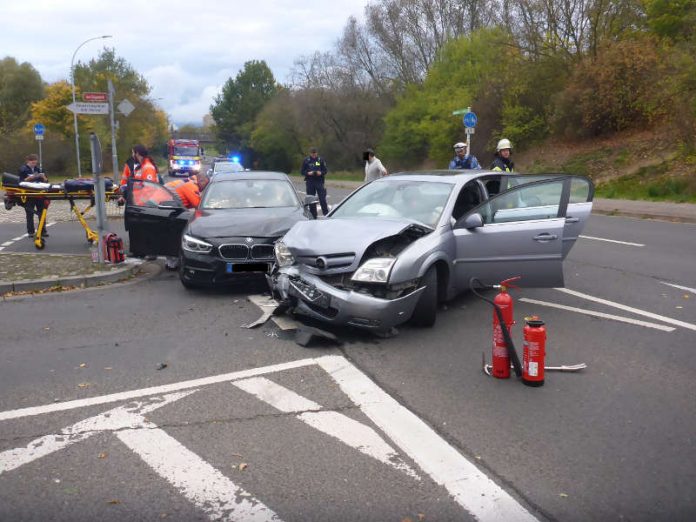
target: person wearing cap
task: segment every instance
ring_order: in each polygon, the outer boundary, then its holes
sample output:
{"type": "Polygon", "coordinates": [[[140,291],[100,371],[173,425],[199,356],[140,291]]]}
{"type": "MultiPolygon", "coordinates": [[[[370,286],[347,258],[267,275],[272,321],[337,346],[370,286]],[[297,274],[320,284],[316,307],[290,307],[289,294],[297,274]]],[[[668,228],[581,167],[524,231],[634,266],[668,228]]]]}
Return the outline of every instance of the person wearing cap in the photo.
{"type": "Polygon", "coordinates": [[[479,169],[481,168],[476,157],[468,153],[467,144],[463,142],[454,143],[455,156],[450,163],[448,168],[451,170],[472,169],[479,169]]]}
{"type": "Polygon", "coordinates": [[[496,149],[495,157],[490,167],[490,170],[511,173],[514,171],[514,163],[511,159],[511,152],[512,148],[510,140],[503,138],[498,143],[496,149]]]}
{"type": "MultiPolygon", "coordinates": [[[[304,159],[300,173],[304,176],[306,187],[306,195],[317,195],[321,206],[323,215],[326,216],[329,211],[326,199],[326,190],[324,186],[324,181],[327,170],[326,162],[319,156],[316,148],[310,148],[310,155],[304,159]]],[[[315,220],[317,217],[317,212],[316,205],[310,205],[310,211],[315,220]]]]}
{"type": "Polygon", "coordinates": [[[383,165],[381,161],[376,157],[373,149],[367,149],[363,154],[363,159],[365,162],[365,177],[364,182],[367,183],[388,175],[388,171],[383,165]]]}

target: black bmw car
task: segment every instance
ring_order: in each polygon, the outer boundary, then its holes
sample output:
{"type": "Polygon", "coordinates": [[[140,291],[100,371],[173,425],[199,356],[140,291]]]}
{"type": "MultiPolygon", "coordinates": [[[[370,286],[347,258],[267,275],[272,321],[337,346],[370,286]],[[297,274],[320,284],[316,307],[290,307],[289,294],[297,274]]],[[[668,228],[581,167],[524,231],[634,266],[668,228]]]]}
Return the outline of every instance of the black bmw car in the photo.
{"type": "Polygon", "coordinates": [[[180,256],[180,278],[185,287],[209,286],[232,280],[241,274],[253,272],[267,273],[274,260],[274,243],[288,231],[296,222],[311,219],[307,203],[303,204],[288,177],[283,173],[246,171],[215,176],[203,192],[199,208],[190,210],[185,209],[174,192],[167,187],[147,182],[138,182],[134,185],[125,214],[126,227],[129,231],[131,254],[136,256],[155,255],[180,256]]]}

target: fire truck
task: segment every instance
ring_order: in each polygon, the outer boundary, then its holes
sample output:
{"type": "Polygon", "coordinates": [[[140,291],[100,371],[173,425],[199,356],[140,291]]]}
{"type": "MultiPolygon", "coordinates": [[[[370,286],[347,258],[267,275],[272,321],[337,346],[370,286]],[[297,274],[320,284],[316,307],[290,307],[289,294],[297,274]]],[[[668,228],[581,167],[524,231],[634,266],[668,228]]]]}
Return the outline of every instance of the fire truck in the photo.
{"type": "Polygon", "coordinates": [[[198,140],[186,139],[170,139],[168,142],[168,172],[170,176],[176,176],[181,174],[188,175],[199,172],[201,168],[201,148],[198,140]]]}

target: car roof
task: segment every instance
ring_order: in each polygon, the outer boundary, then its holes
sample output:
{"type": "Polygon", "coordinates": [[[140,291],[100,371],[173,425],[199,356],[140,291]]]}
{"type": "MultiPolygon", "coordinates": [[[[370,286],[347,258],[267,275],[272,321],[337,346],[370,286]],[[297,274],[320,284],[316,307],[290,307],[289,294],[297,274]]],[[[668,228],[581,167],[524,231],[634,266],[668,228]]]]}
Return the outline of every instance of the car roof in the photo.
{"type": "Polygon", "coordinates": [[[407,179],[414,181],[430,181],[443,182],[455,184],[468,181],[486,174],[502,174],[502,172],[478,170],[431,170],[427,171],[419,171],[399,172],[380,179],[378,181],[401,180],[407,179]]]}
{"type": "Polygon", "coordinates": [[[211,182],[215,183],[223,181],[250,180],[264,179],[269,180],[279,180],[290,181],[287,175],[281,172],[263,171],[238,171],[240,172],[228,173],[216,173],[211,182]]]}

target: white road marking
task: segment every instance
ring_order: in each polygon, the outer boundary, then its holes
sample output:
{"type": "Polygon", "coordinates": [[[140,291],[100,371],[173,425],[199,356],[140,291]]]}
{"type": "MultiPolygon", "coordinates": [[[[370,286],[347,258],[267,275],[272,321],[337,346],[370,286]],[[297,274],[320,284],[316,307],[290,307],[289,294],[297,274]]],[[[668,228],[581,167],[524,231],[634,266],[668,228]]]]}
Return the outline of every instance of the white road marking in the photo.
{"type": "Polygon", "coordinates": [[[565,288],[556,288],[556,290],[571,295],[616,308],[664,322],[666,323],[696,331],[696,325],[656,314],[611,301],[603,299],[565,288]]]}
{"type": "Polygon", "coordinates": [[[278,516],[269,508],[233,482],[219,471],[154,424],[146,421],[142,418],[142,429],[128,430],[116,433],[117,437],[141,458],[156,472],[171,484],[192,503],[206,514],[213,521],[263,521],[279,520],[278,516]]]}
{"type": "MultiPolygon", "coordinates": [[[[249,378],[275,372],[317,364],[327,372],[347,395],[385,434],[438,484],[446,488],[456,502],[481,522],[514,520],[519,521],[535,521],[535,517],[509,494],[442,438],[423,421],[376,385],[372,380],[341,356],[326,356],[314,359],[307,359],[160,386],[80,400],[0,412],[0,421],[124,400],[131,400],[137,397],[188,390],[206,385],[249,378]]],[[[68,434],[70,440],[66,442],[63,435],[44,440],[39,438],[27,447],[0,454],[4,466],[19,462],[17,451],[45,452],[49,453],[81,438],[82,429],[78,434],[68,434]],[[47,450],[41,448],[48,442],[47,450]]],[[[160,452],[152,449],[146,440],[150,453],[143,458],[158,470],[171,475],[171,481],[180,479],[181,463],[168,469],[164,460],[172,458],[170,451],[160,452]]],[[[108,413],[115,429],[142,428],[144,409],[165,405],[161,402],[154,405],[138,406],[139,419],[135,426],[123,426],[123,416],[131,412],[125,407],[117,408],[108,413]],[[123,415],[113,415],[117,411],[122,411],[123,415]]],[[[200,495],[197,481],[189,483],[177,482],[182,490],[190,487],[188,495],[200,495]]],[[[139,449],[143,443],[142,438],[134,437],[128,442],[139,449]]],[[[167,396],[163,400],[173,401],[185,396],[185,392],[167,396]]],[[[261,514],[268,517],[273,516],[269,510],[261,514]]],[[[94,426],[84,426],[88,430],[94,431],[94,426]]],[[[172,444],[157,440],[157,444],[172,444]]],[[[178,452],[181,448],[176,447],[173,451],[178,452]]],[[[207,499],[205,506],[211,507],[207,499]]],[[[306,422],[314,422],[308,418],[306,422]]]]}
{"type": "Polygon", "coordinates": [[[586,315],[598,317],[651,328],[668,332],[673,332],[675,328],[659,324],[642,321],[625,317],[589,310],[574,307],[526,298],[519,298],[520,301],[532,304],[565,310],[575,312],[586,315]]]}
{"type": "MultiPolygon", "coordinates": [[[[4,249],[4,248],[12,245],[13,243],[25,238],[29,237],[29,234],[23,234],[23,235],[13,238],[10,240],[5,242],[0,245],[0,251],[4,249]]],[[[51,222],[46,224],[45,223],[45,228],[55,225],[58,222],[51,222]]]]}
{"type": "Polygon", "coordinates": [[[626,245],[630,246],[643,247],[645,246],[645,244],[621,241],[604,238],[589,236],[583,235],[579,235],[580,238],[608,242],[626,245]]]}
{"type": "Polygon", "coordinates": [[[696,294],[696,289],[684,286],[669,283],[665,282],[662,282],[662,284],[667,285],[672,287],[690,292],[696,294]]]}
{"type": "Polygon", "coordinates": [[[533,521],[537,519],[511,496],[444,440],[417,416],[401,405],[344,358],[339,356],[327,356],[317,359],[318,364],[326,370],[342,389],[380,429],[384,432],[424,470],[436,483],[445,487],[459,504],[481,522],[496,521],[533,521]]]}
{"type": "Polygon", "coordinates": [[[147,402],[139,402],[134,405],[125,405],[90,418],[63,429],[60,434],[50,434],[31,441],[27,446],[8,450],[0,453],[0,474],[17,468],[32,461],[55,452],[73,444],[84,440],[101,431],[114,431],[134,427],[133,421],[134,415],[144,415],[197,391],[192,391],[170,394],[160,398],[154,398],[147,402]]]}
{"type": "Polygon", "coordinates": [[[298,413],[297,418],[317,430],[335,438],[366,455],[407,474],[419,481],[419,476],[411,467],[406,464],[396,451],[371,428],[341,413],[330,411],[320,411],[322,406],[294,392],[263,377],[249,379],[234,382],[234,385],[276,408],[281,411],[289,413],[298,413]]]}
{"type": "Polygon", "coordinates": [[[56,412],[126,400],[131,400],[141,397],[166,393],[231,381],[316,364],[316,359],[303,359],[280,364],[229,373],[170,384],[89,398],[75,400],[63,403],[51,403],[44,405],[0,412],[0,421],[56,412]]]}

